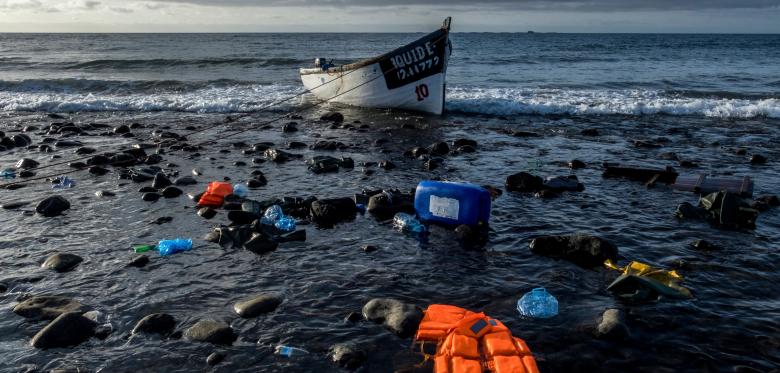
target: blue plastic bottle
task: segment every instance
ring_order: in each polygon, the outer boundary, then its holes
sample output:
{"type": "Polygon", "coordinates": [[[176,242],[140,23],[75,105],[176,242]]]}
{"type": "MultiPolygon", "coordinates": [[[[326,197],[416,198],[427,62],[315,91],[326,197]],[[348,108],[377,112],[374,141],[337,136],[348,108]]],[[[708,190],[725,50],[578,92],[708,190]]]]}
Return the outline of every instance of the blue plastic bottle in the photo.
{"type": "Polygon", "coordinates": [[[296,223],[295,219],[285,216],[283,216],[277,220],[274,224],[275,227],[280,230],[287,232],[291,232],[295,230],[296,228],[296,223]]]}
{"type": "Polygon", "coordinates": [[[416,189],[414,206],[418,215],[422,221],[439,223],[447,225],[475,225],[480,222],[487,223],[490,217],[491,205],[491,199],[488,191],[476,185],[464,183],[429,181],[422,181],[416,189]]]}
{"type": "Polygon", "coordinates": [[[422,223],[412,216],[408,214],[404,213],[397,213],[394,217],[393,222],[393,226],[397,229],[404,231],[418,233],[423,233],[428,229],[422,223]]]}
{"type": "Polygon", "coordinates": [[[248,194],[249,190],[247,186],[243,184],[235,184],[233,187],[233,192],[231,193],[241,198],[245,198],[248,194]]]}
{"type": "Polygon", "coordinates": [[[66,176],[61,176],[56,179],[56,183],[52,185],[52,189],[64,189],[73,188],[75,185],[75,181],[66,176]]]}
{"type": "Polygon", "coordinates": [[[266,209],[262,218],[261,219],[261,223],[267,225],[273,225],[282,217],[284,217],[283,209],[278,205],[274,205],[266,209]]]}
{"type": "Polygon", "coordinates": [[[1,172],[0,173],[0,178],[5,179],[14,179],[16,176],[16,174],[14,170],[12,169],[6,169],[1,172]]]}
{"type": "Polygon", "coordinates": [[[282,345],[277,345],[274,352],[278,355],[287,357],[288,358],[301,355],[308,354],[308,351],[304,350],[305,349],[290,346],[282,345]]]}
{"type": "Polygon", "coordinates": [[[558,302],[556,298],[550,294],[543,288],[536,288],[525,294],[517,303],[517,309],[523,316],[535,318],[549,318],[558,314],[558,302]]]}
{"type": "Polygon", "coordinates": [[[187,251],[191,250],[193,245],[191,239],[176,238],[178,239],[166,240],[162,240],[158,242],[157,248],[161,256],[166,256],[171,255],[178,252],[187,251]]]}

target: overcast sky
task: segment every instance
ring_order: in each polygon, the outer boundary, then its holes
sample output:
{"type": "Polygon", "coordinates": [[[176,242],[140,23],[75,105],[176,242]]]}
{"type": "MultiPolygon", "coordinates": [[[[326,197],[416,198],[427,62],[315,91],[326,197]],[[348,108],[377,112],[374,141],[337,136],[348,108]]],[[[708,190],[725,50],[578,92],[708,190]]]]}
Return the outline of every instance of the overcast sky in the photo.
{"type": "Polygon", "coordinates": [[[490,0],[485,1],[389,0],[122,0],[0,0],[0,32],[266,32],[323,31],[374,32],[427,31],[437,26],[446,15],[454,16],[453,31],[524,31],[531,30],[543,32],[661,32],[780,33],[780,0],[490,0]]]}

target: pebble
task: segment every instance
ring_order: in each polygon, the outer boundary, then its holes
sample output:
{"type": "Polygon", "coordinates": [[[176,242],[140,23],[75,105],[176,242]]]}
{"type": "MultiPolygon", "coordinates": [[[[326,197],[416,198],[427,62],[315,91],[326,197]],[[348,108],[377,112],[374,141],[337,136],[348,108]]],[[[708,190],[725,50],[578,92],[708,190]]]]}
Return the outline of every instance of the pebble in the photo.
{"type": "Polygon", "coordinates": [[[175,198],[180,196],[184,193],[183,192],[182,190],[174,186],[168,186],[163,189],[161,193],[163,197],[168,198],[175,198]]]}
{"type": "Polygon", "coordinates": [[[206,219],[210,219],[214,217],[217,213],[217,211],[213,209],[208,207],[205,207],[198,210],[197,214],[202,217],[206,219]]]}
{"type": "Polygon", "coordinates": [[[375,252],[375,251],[379,250],[379,248],[378,246],[370,245],[363,245],[362,248],[363,251],[367,253],[375,252]]]}
{"type": "Polygon", "coordinates": [[[570,161],[568,165],[570,169],[582,169],[587,167],[587,165],[583,162],[579,160],[575,159],[571,161],[570,161]]]}
{"type": "Polygon", "coordinates": [[[282,302],[282,300],[276,296],[268,294],[263,294],[244,299],[234,304],[234,311],[243,318],[253,318],[266,313],[274,311],[282,302]]]}
{"type": "Polygon", "coordinates": [[[173,332],[176,324],[176,321],[174,317],[168,314],[162,313],[154,313],[146,316],[137,322],[130,334],[154,334],[167,335],[173,332]]]}
{"type": "Polygon", "coordinates": [[[198,183],[197,181],[194,177],[190,176],[182,176],[173,181],[175,185],[180,186],[194,185],[198,183]]]}
{"type": "Polygon", "coordinates": [[[71,312],[60,315],[35,335],[29,344],[34,347],[43,349],[68,347],[77,345],[87,340],[94,335],[95,329],[97,325],[91,320],[83,316],[78,312],[71,312]]]}
{"type": "Polygon", "coordinates": [[[173,183],[165,174],[161,173],[157,173],[154,178],[151,186],[155,189],[159,190],[169,186],[173,184],[173,183]]]}
{"type": "Polygon", "coordinates": [[[362,312],[363,316],[368,320],[377,323],[382,323],[384,327],[393,332],[401,338],[406,338],[411,336],[415,333],[422,318],[423,314],[421,310],[413,305],[407,304],[398,300],[385,298],[374,298],[364,305],[362,312]]]}
{"type": "Polygon", "coordinates": [[[152,202],[159,200],[159,198],[162,196],[158,193],[152,192],[148,193],[143,194],[142,199],[143,201],[152,202]]]}
{"type": "Polygon", "coordinates": [[[753,154],[750,159],[750,163],[754,165],[764,164],[767,162],[767,158],[765,156],[758,154],[753,154]]]}
{"type": "Polygon", "coordinates": [[[36,207],[36,212],[46,217],[52,217],[60,215],[63,212],[70,209],[71,205],[69,201],[63,197],[59,195],[55,195],[47,198],[38,203],[36,207]]]}
{"type": "Polygon", "coordinates": [[[331,361],[338,366],[346,369],[353,370],[358,368],[366,361],[367,355],[365,351],[357,345],[353,343],[340,343],[342,344],[337,344],[331,347],[328,355],[331,361]]]}
{"type": "Polygon", "coordinates": [[[132,267],[141,268],[145,266],[150,262],[150,258],[146,255],[139,255],[131,260],[126,266],[128,267],[132,267]]]}
{"type": "Polygon", "coordinates": [[[206,361],[209,366],[213,366],[217,365],[224,360],[226,356],[224,353],[218,352],[213,352],[207,357],[206,361]]]}
{"type": "Polygon", "coordinates": [[[13,308],[13,312],[20,316],[31,319],[40,320],[50,320],[54,319],[62,314],[69,312],[77,312],[82,313],[87,310],[81,303],[73,299],[61,296],[51,296],[44,295],[40,296],[34,296],[23,301],[18,304],[13,308]]]}
{"type": "Polygon", "coordinates": [[[582,267],[589,268],[601,267],[606,259],[617,261],[618,250],[616,246],[603,238],[584,234],[575,234],[573,235],[551,236],[542,236],[534,238],[531,242],[529,246],[532,252],[539,255],[562,259],[570,261],[582,267]]]}
{"type": "Polygon", "coordinates": [[[51,269],[61,273],[70,271],[83,261],[83,258],[77,255],[68,253],[57,253],[48,257],[40,267],[47,269],[51,269]]]}
{"type": "Polygon", "coordinates": [[[606,309],[596,322],[596,327],[594,331],[595,336],[600,339],[619,340],[624,338],[629,334],[628,329],[625,324],[623,312],[617,309],[606,309]]]}
{"type": "Polygon", "coordinates": [[[184,331],[183,337],[188,341],[203,342],[228,345],[235,341],[237,336],[231,327],[226,323],[209,319],[203,319],[184,331]]]}

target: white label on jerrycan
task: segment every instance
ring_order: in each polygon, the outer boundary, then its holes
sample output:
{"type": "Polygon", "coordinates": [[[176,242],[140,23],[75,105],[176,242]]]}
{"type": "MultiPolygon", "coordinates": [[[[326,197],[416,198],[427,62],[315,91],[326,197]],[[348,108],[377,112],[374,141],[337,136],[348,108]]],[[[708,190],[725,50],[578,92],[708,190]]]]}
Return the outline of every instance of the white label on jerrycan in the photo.
{"type": "Polygon", "coordinates": [[[442,197],[431,195],[429,205],[429,210],[434,216],[451,219],[453,220],[457,220],[459,215],[459,202],[457,199],[442,197]]]}

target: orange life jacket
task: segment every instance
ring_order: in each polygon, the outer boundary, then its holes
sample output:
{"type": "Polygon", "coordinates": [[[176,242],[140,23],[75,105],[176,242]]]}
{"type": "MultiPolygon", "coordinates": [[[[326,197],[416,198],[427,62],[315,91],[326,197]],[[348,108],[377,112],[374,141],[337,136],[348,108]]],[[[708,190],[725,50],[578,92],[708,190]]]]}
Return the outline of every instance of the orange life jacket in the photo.
{"type": "Polygon", "coordinates": [[[226,182],[212,182],[208,184],[206,192],[200,198],[197,205],[199,207],[211,207],[218,208],[222,206],[225,196],[232,194],[233,188],[231,184],[226,182]]]}
{"type": "Polygon", "coordinates": [[[539,373],[536,363],[530,350],[522,339],[513,337],[508,328],[499,321],[491,318],[482,313],[475,313],[455,306],[434,304],[428,307],[418,329],[416,340],[420,342],[433,341],[438,344],[434,361],[434,373],[481,373],[485,371],[496,373],[539,373]]]}

